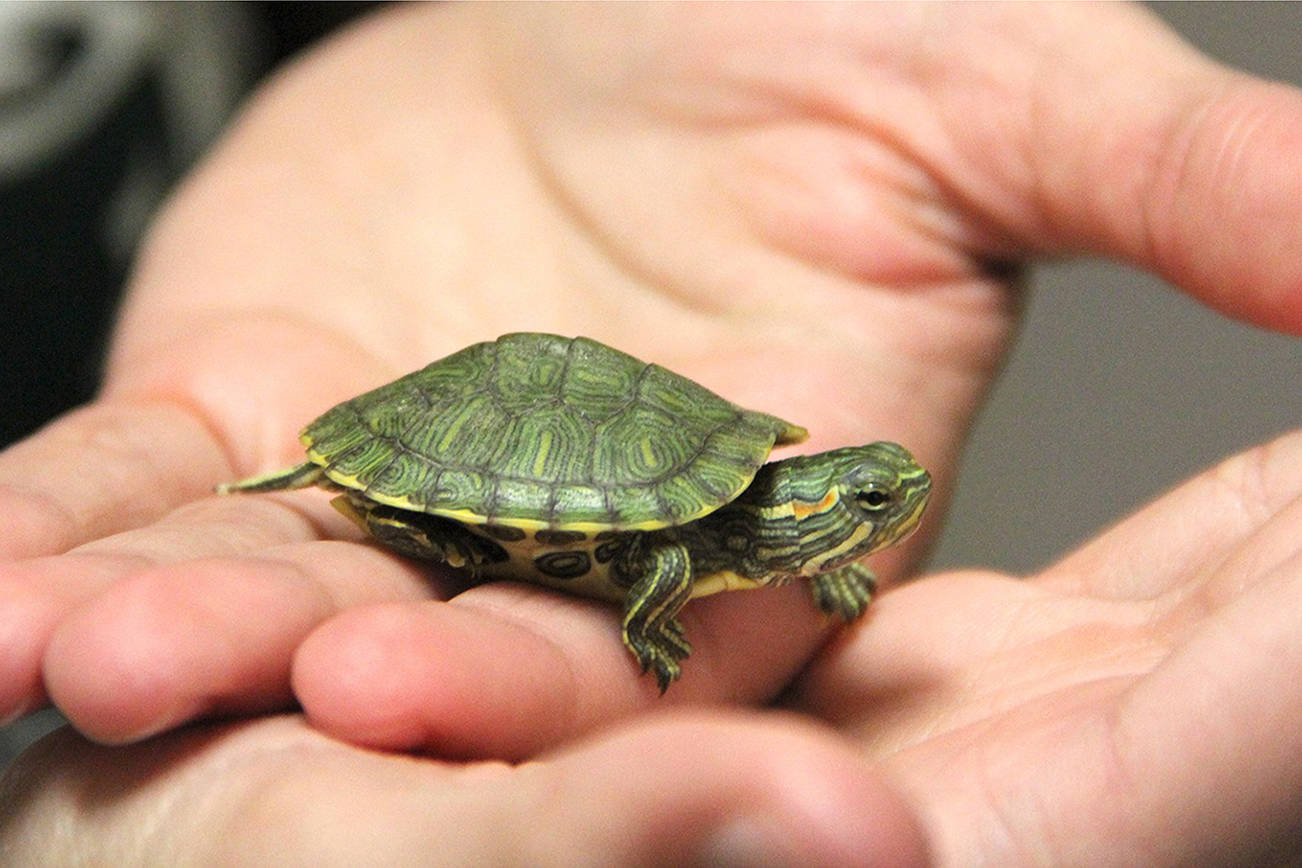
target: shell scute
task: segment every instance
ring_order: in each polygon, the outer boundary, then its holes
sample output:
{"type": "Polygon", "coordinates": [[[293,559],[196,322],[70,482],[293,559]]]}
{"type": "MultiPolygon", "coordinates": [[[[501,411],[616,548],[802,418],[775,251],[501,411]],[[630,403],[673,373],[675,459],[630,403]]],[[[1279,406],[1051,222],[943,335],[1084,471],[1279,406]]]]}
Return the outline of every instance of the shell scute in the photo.
{"type": "Polygon", "coordinates": [[[607,491],[594,485],[576,485],[565,486],[557,488],[553,514],[566,517],[557,525],[597,525],[610,524],[616,520],[607,504],[607,491]]]}
{"type": "Polygon", "coordinates": [[[565,374],[566,360],[563,352],[547,342],[531,346],[529,342],[517,340],[499,340],[495,354],[495,363],[488,381],[493,398],[505,413],[515,416],[532,412],[555,401],[558,389],[565,374]]]}
{"type": "Polygon", "coordinates": [[[500,442],[485,463],[505,476],[551,481],[563,485],[583,484],[593,478],[591,453],[592,431],[583,419],[559,406],[549,406],[522,417],[511,419],[501,425],[500,442]]]}
{"type": "Polygon", "coordinates": [[[632,402],[640,365],[627,363],[624,358],[614,357],[602,360],[603,364],[593,364],[593,353],[579,353],[571,362],[559,391],[558,398],[568,410],[588,420],[591,424],[599,426],[625,412],[632,402]]]}
{"type": "Polygon", "coordinates": [[[666,526],[675,522],[671,514],[664,511],[662,502],[654,489],[648,486],[625,486],[611,492],[611,502],[614,514],[610,523],[613,527],[648,529],[658,526],[666,526]]]}

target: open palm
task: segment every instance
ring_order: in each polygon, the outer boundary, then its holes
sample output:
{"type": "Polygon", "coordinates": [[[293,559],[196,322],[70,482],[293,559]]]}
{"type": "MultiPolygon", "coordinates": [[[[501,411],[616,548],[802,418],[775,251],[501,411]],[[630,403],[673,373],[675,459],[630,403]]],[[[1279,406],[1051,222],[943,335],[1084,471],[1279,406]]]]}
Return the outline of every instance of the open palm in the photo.
{"type": "MultiPolygon", "coordinates": [[[[55,701],[86,734],[108,742],[138,739],[196,717],[302,706],[316,726],[363,744],[460,756],[526,757],[651,705],[774,699],[848,727],[867,726],[903,757],[937,718],[965,725],[974,702],[928,668],[990,650],[954,643],[960,625],[1029,617],[1033,587],[963,578],[902,589],[791,687],[826,635],[799,587],[699,600],[683,613],[697,652],[664,703],[623,653],[614,616],[600,605],[506,584],[457,591],[456,579],[337,538],[351,533],[312,495],[223,500],[207,496],[216,481],[294,460],[297,428],[330,404],[469,343],[517,328],[587,334],[690,375],[741,404],[778,413],[812,429],[812,449],[889,437],[906,444],[946,487],[968,422],[1003,353],[1016,309],[1009,265],[1034,254],[1091,249],[1146,265],[1236,317],[1302,332],[1288,243],[1298,179],[1279,174],[1302,118],[1298,96],[1210,66],[1135,10],[824,6],[757,10],[722,7],[464,7],[393,9],[304,60],[267,88],[156,225],[135,277],[100,400],[0,456],[0,491],[8,519],[0,542],[0,714],[55,701]],[[839,671],[863,643],[893,641],[917,654],[918,685],[886,666],[868,683],[839,671]],[[897,726],[838,704],[836,695],[876,695],[898,688],[897,726]]],[[[926,542],[923,536],[879,565],[887,580],[907,574],[926,542]]],[[[1066,670],[1095,651],[1057,648],[1066,670]]]]}

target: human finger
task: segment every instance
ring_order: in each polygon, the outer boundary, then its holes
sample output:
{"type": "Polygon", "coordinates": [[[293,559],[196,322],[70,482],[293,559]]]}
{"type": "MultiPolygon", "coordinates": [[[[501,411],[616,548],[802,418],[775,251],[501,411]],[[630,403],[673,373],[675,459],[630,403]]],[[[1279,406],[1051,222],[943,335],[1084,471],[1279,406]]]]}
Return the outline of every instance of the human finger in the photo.
{"type": "Polygon", "coordinates": [[[87,541],[151,521],[174,507],[205,494],[214,482],[230,472],[221,446],[199,418],[179,405],[156,401],[120,402],[95,404],[70,413],[0,454],[0,509],[7,518],[0,528],[0,558],[14,559],[60,553],[87,541]]]}
{"type": "Polygon", "coordinates": [[[1302,235],[1295,217],[1302,181],[1292,164],[1302,133],[1302,92],[1221,66],[1185,44],[1151,14],[1137,7],[1068,5],[1033,10],[972,8],[951,10],[951,32],[963,34],[963,44],[945,41],[949,64],[977,63],[992,73],[991,112],[973,114],[971,99],[949,99],[949,87],[966,87],[962,78],[948,78],[928,95],[943,112],[964,109],[958,150],[993,171],[971,189],[981,210],[1040,249],[1094,252],[1123,259],[1159,274],[1223,313],[1277,330],[1302,333],[1296,254],[1302,235]],[[1020,139],[1019,158],[991,161],[980,155],[1009,155],[1009,143],[1020,139]],[[990,50],[1012,42],[1019,50],[990,50]],[[1008,94],[1018,109],[1010,120],[1008,94]],[[1125,57],[1125,63],[1106,63],[1109,57],[1125,57]],[[972,38],[978,30],[990,39],[972,38]]]}
{"type": "Polygon", "coordinates": [[[808,603],[806,587],[792,586],[704,598],[689,605],[680,616],[694,653],[683,664],[684,675],[661,697],[654,679],[644,676],[620,640],[618,611],[604,604],[555,594],[532,586],[502,583],[472,589],[447,603],[359,608],[331,620],[305,640],[296,657],[293,680],[296,695],[313,725],[355,743],[390,750],[421,750],[454,757],[520,759],[633,714],[682,704],[763,702],[777,694],[822,641],[830,624],[808,603]]]}
{"type": "Polygon", "coordinates": [[[339,525],[318,508],[314,514],[305,500],[271,499],[241,502],[208,498],[180,508],[150,524],[86,543],[64,554],[0,563],[0,717],[12,717],[32,710],[47,701],[40,666],[51,636],[64,619],[114,584],[157,567],[189,559],[244,554],[291,542],[317,538],[325,529],[339,525]]]}
{"type": "Polygon", "coordinates": [[[188,730],[127,748],[105,749],[64,731],[30,752],[7,774],[0,806],[0,827],[9,857],[61,861],[74,855],[103,862],[152,861],[181,852],[200,862],[239,863],[270,859],[291,864],[350,864],[380,860],[388,864],[615,864],[925,865],[926,842],[909,810],[887,785],[832,736],[787,719],[658,716],[520,766],[465,765],[357,750],[313,732],[291,717],[188,730]]]}
{"type": "Polygon", "coordinates": [[[272,710],[290,705],[289,672],[296,646],[321,623],[346,608],[370,602],[421,599],[440,593],[438,574],[368,546],[338,541],[288,543],[251,555],[204,558],[148,567],[119,580],[57,624],[42,657],[42,674],[49,697],[80,730],[96,740],[113,743],[137,740],[199,717],[272,710]]]}

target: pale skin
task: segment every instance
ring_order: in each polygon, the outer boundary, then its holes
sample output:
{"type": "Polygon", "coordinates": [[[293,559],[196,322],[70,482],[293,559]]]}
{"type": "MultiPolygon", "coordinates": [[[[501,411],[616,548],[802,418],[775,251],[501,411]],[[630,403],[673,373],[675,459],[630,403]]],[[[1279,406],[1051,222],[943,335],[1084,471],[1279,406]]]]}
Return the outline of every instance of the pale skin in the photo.
{"type": "MultiPolygon", "coordinates": [[[[160,218],[138,265],[100,399],[0,457],[0,715],[55,702],[78,727],[31,757],[0,799],[0,839],[16,861],[97,847],[103,863],[299,853],[305,863],[440,852],[448,860],[562,862],[584,853],[665,862],[763,851],[810,865],[865,858],[907,862],[1164,864],[1285,859],[1302,818],[1298,674],[1302,663],[1302,433],[1231,459],[1027,580],[981,572],[941,574],[883,593],[864,625],[825,645],[828,629],[799,586],[715,596],[684,609],[694,664],[663,701],[625,653],[609,608],[520,585],[488,585],[455,596],[456,581],[368,547],[313,493],[214,499],[213,483],[294,462],[296,429],[330,404],[476,340],[523,328],[592,335],[811,429],[810,450],[885,438],[907,444],[936,480],[932,515],[940,514],[962,438],[1014,327],[1016,300],[998,263],[1086,250],[1150,268],[1228,316],[1300,334],[1300,94],[1209,64],[1136,9],[1110,6],[484,7],[398,8],[375,17],[272,82],[160,218]],[[172,733],[195,718],[266,715],[172,733]]],[[[887,587],[910,575],[936,520],[874,565],[887,587]]]]}

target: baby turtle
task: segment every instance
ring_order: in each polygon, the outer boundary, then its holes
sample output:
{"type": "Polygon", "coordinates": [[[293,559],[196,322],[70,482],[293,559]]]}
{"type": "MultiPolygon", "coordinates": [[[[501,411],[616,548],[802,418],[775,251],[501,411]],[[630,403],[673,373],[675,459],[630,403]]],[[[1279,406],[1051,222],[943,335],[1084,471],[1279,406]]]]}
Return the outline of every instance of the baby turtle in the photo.
{"type": "Polygon", "coordinates": [[[317,485],[340,492],[333,503],[374,538],[403,555],[467,568],[478,578],[524,580],[623,605],[623,640],[644,671],[654,672],[662,692],[681,674],[680,663],[691,651],[676,615],[688,599],[808,578],[817,607],[850,622],[863,612],[874,591],[874,576],[857,559],[901,540],[916,527],[929,497],[930,477],[901,446],[886,441],[764,463],[773,446],[801,442],[808,432],[776,417],[736,406],[687,378],[583,337],[520,333],[473,345],[407,376],[335,406],[305,428],[301,436],[309,461],[278,472],[220,486],[218,492],[261,492],[317,485]]]}

